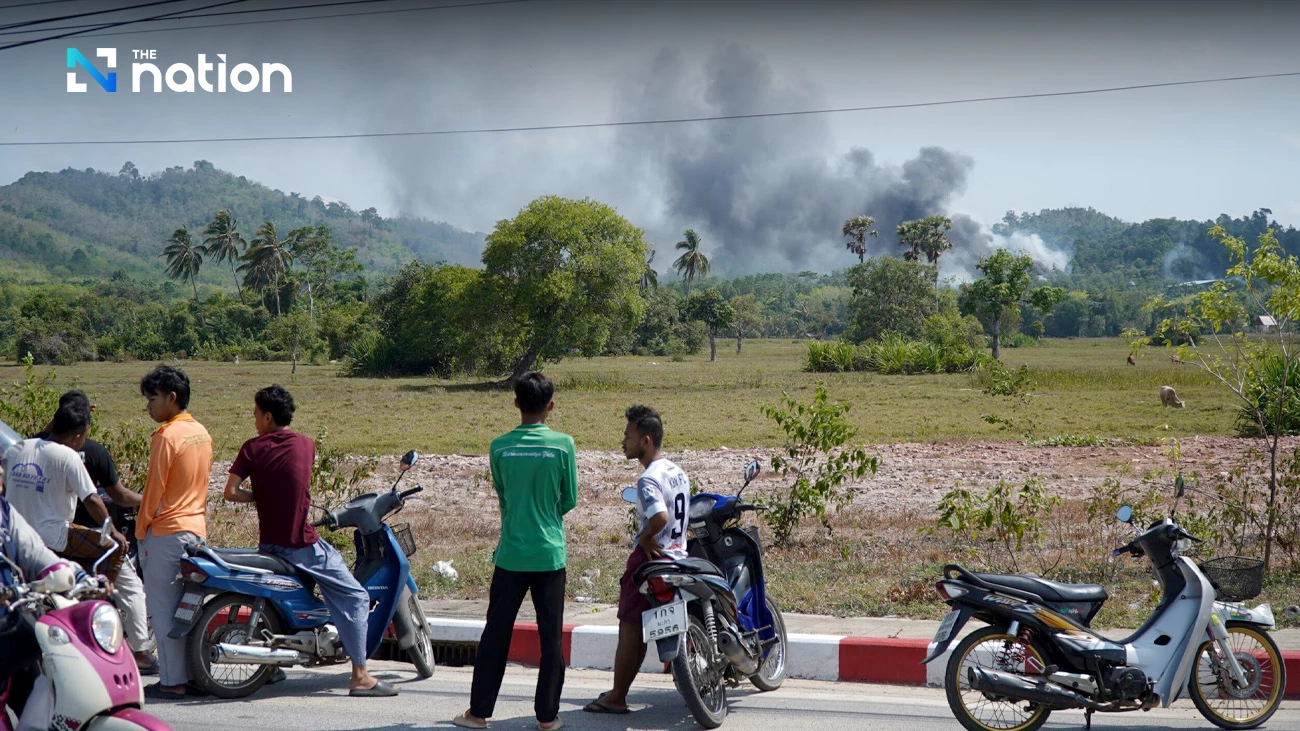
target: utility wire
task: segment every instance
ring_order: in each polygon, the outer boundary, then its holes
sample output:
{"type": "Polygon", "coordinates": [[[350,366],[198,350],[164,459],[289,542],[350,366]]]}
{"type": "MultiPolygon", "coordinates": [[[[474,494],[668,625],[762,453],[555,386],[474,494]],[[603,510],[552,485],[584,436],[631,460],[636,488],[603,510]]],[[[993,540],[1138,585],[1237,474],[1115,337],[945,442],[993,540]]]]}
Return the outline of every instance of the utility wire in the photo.
{"type": "MultiPolygon", "coordinates": [[[[119,36],[149,33],[160,33],[213,28],[231,27],[286,22],[379,15],[487,6],[534,2],[538,0],[487,0],[482,2],[465,2],[453,4],[397,9],[362,11],[321,15],[314,15],[291,18],[275,18],[179,27],[98,33],[88,32],[78,35],[82,37],[98,37],[119,36]]],[[[35,42],[52,39],[39,39],[35,42]]]]}
{"type": "MultiPolygon", "coordinates": [[[[152,19],[164,18],[196,10],[204,10],[243,2],[246,0],[226,0],[226,1],[188,10],[175,11],[150,18],[127,20],[99,26],[96,30],[104,29],[128,25],[152,19]]],[[[0,47],[0,51],[34,44],[51,40],[84,35],[87,31],[73,31],[52,36],[20,41],[6,45],[0,47]]]]}
{"type": "MultiPolygon", "coordinates": [[[[24,27],[60,21],[93,16],[167,4],[173,4],[185,0],[153,0],[155,1],[130,6],[118,7],[90,12],[40,19],[23,21],[0,25],[0,29],[6,29],[24,27]]],[[[44,29],[45,30],[63,30],[67,27],[44,29]]]]}
{"type": "Polygon", "coordinates": [[[1075,90],[966,98],[921,102],[852,107],[663,119],[506,127],[446,129],[442,130],[300,135],[128,140],[87,140],[0,142],[0,146],[121,145],[320,140],[463,135],[627,127],[802,116],[921,108],[990,102],[1088,95],[1159,88],[1300,76],[1300,71],[1164,82],[1075,90]]]}
{"type": "MultiPolygon", "coordinates": [[[[147,23],[166,21],[185,20],[245,14],[283,12],[302,9],[312,9],[383,2],[394,2],[400,0],[343,0],[342,2],[316,3],[284,7],[224,11],[211,13],[203,13],[195,15],[181,15],[169,18],[154,18],[144,19],[136,22],[147,23]]],[[[99,27],[95,22],[86,24],[70,25],[48,28],[34,28],[22,30],[9,30],[0,32],[0,36],[8,35],[81,29],[99,27]]],[[[1,30],[10,26],[0,26],[1,30]]]]}

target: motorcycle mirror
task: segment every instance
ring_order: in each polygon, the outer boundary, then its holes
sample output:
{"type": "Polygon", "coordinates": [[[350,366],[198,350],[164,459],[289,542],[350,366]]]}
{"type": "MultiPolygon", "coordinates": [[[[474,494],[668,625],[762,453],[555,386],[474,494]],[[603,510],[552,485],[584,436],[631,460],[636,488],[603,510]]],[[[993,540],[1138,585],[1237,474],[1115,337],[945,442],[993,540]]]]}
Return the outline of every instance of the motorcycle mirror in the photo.
{"type": "Polygon", "coordinates": [[[1123,523],[1131,523],[1133,519],[1133,511],[1131,507],[1126,505],[1118,509],[1116,516],[1119,521],[1123,523]]]}
{"type": "Polygon", "coordinates": [[[755,460],[750,462],[746,467],[744,473],[746,483],[752,481],[759,473],[761,468],[759,462],[755,460]]]}
{"type": "Polygon", "coordinates": [[[1185,484],[1184,477],[1180,474],[1176,477],[1175,486],[1175,496],[1179,498],[1183,497],[1185,493],[1185,484]]]}
{"type": "Polygon", "coordinates": [[[624,501],[633,504],[637,504],[638,500],[638,491],[636,487],[628,486],[622,491],[621,496],[624,501]]]}
{"type": "Polygon", "coordinates": [[[108,546],[113,543],[112,539],[110,537],[110,533],[112,526],[111,517],[106,517],[99,532],[99,541],[101,546],[108,546]]]}
{"type": "Polygon", "coordinates": [[[415,450],[410,450],[401,459],[401,469],[403,472],[410,469],[418,460],[419,456],[415,450]]]}

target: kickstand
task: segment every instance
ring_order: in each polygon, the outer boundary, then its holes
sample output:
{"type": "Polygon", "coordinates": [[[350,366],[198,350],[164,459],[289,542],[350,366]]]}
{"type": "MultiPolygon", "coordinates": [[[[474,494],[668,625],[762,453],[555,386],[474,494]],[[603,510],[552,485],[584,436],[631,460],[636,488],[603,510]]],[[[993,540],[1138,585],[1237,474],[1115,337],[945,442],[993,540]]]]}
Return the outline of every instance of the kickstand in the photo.
{"type": "Polygon", "coordinates": [[[1091,727],[1091,718],[1093,714],[1093,710],[1089,708],[1085,710],[1085,731],[1090,731],[1091,727]]]}

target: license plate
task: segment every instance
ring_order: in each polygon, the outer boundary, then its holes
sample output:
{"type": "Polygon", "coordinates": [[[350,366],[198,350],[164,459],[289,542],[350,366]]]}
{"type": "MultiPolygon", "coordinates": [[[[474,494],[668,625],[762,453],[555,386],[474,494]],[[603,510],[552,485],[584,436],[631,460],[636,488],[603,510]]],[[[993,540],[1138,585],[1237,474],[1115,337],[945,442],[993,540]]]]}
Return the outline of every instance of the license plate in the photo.
{"type": "Polygon", "coordinates": [[[934,640],[935,643],[940,643],[949,639],[961,611],[951,611],[945,618],[940,625],[935,635],[934,640]]]}
{"type": "Polygon", "coordinates": [[[643,629],[643,641],[648,642],[673,637],[685,633],[687,622],[686,604],[684,600],[679,599],[672,603],[653,608],[643,613],[642,623],[643,629]]]}
{"type": "Polygon", "coordinates": [[[186,592],[181,599],[174,614],[174,620],[187,623],[193,620],[196,612],[201,605],[202,594],[195,592],[186,592]]]}

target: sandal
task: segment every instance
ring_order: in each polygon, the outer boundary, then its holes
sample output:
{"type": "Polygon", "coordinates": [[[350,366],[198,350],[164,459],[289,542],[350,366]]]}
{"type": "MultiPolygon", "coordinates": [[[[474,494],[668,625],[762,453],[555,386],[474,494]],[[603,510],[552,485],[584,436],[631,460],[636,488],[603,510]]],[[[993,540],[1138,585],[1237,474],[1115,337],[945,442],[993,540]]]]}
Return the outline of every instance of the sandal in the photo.
{"type": "Polygon", "coordinates": [[[469,717],[469,712],[467,711],[453,718],[453,724],[456,726],[469,729],[484,729],[488,728],[488,724],[485,720],[469,717]]]}
{"type": "Polygon", "coordinates": [[[596,700],[584,706],[583,710],[590,713],[624,715],[630,713],[630,709],[626,708],[620,709],[613,708],[605,705],[601,702],[605,695],[603,692],[596,700]]]}

